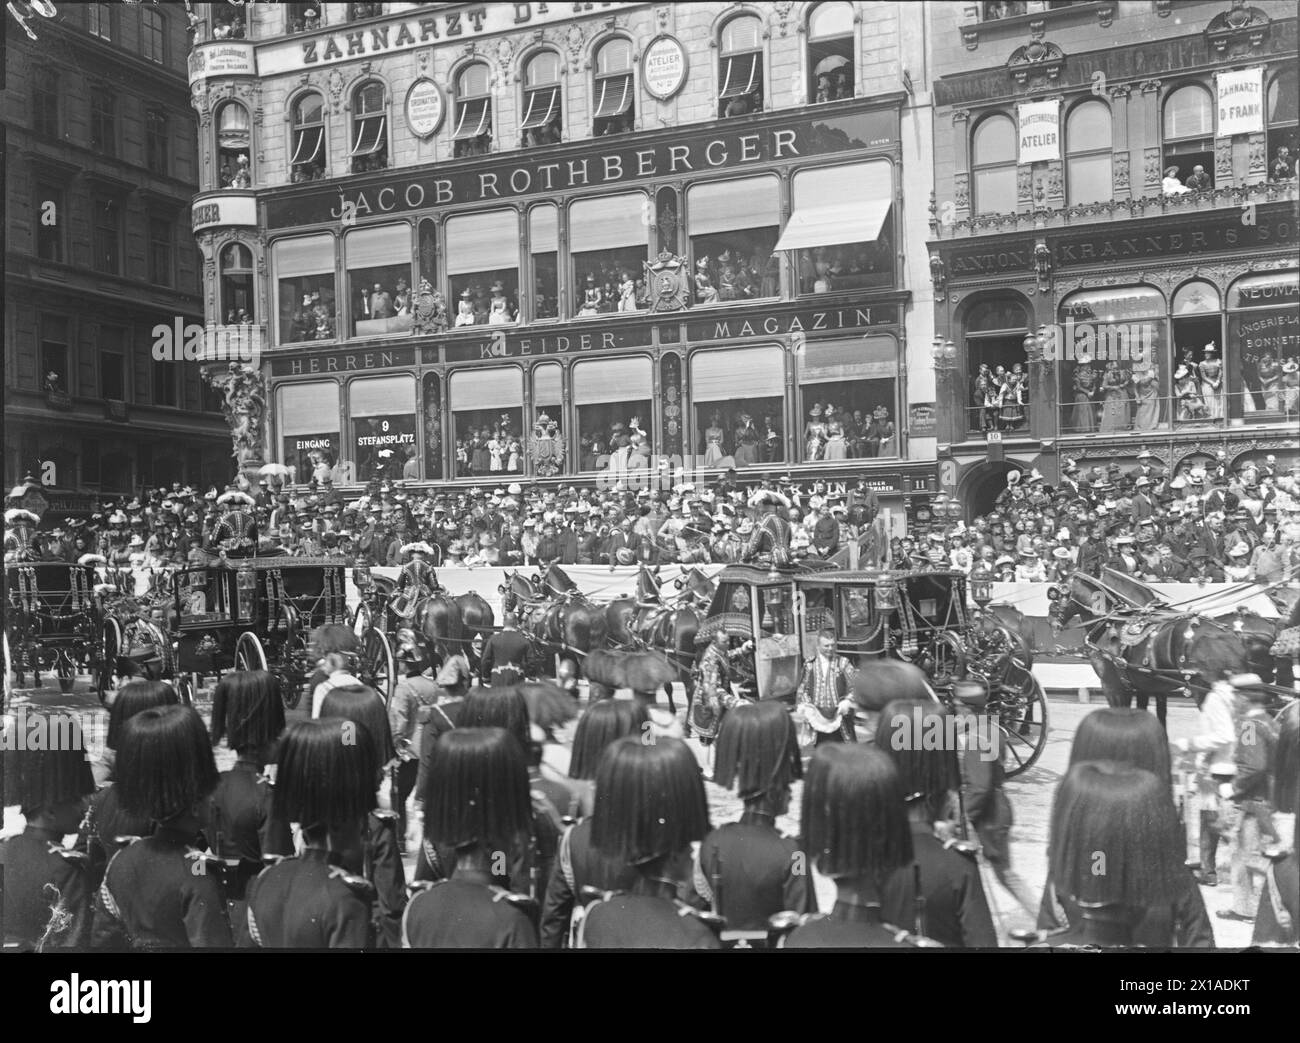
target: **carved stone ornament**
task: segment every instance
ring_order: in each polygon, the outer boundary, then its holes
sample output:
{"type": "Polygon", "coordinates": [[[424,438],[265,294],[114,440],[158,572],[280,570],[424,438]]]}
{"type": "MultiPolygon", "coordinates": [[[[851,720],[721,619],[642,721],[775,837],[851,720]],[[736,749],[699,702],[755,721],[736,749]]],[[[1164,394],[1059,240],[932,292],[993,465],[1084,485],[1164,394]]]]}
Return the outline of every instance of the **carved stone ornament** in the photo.
{"type": "Polygon", "coordinates": [[[1232,174],[1232,139],[1229,137],[1215,138],[1215,163],[1216,179],[1229,178],[1232,174]]]}
{"type": "Polygon", "coordinates": [[[1219,60],[1260,54],[1270,31],[1271,19],[1262,9],[1247,6],[1236,0],[1230,10],[1215,16],[1205,30],[1205,37],[1213,55],[1219,60]]]}
{"type": "Polygon", "coordinates": [[[1033,185],[1032,172],[1032,164],[1018,165],[1017,172],[1017,194],[1019,202],[1030,202],[1032,198],[1033,185]]]}
{"type": "Polygon", "coordinates": [[[1113,155],[1113,164],[1112,168],[1113,188],[1117,192],[1122,191],[1126,192],[1130,189],[1129,178],[1129,165],[1130,159],[1128,151],[1122,151],[1113,155]]]}
{"type": "Polygon", "coordinates": [[[331,106],[334,113],[340,112],[345,82],[342,72],[336,67],[330,72],[328,80],[328,88],[331,99],[331,106]]]}
{"type": "Polygon", "coordinates": [[[1253,175],[1266,173],[1266,143],[1264,133],[1250,134],[1248,152],[1248,173],[1253,175]]]}
{"type": "Polygon", "coordinates": [[[237,362],[231,362],[225,371],[216,366],[204,373],[206,381],[223,394],[222,409],[231,430],[233,456],[239,463],[242,472],[262,464],[264,427],[266,415],[266,389],[262,375],[257,368],[237,362]]]}
{"type": "Polygon", "coordinates": [[[684,310],[686,304],[689,274],[683,257],[664,251],[659,254],[654,262],[645,266],[651,300],[650,312],[668,312],[684,310]]]}
{"type": "Polygon", "coordinates": [[[582,27],[576,23],[571,23],[568,27],[565,34],[565,43],[569,53],[571,69],[578,71],[581,67],[583,50],[586,40],[586,36],[582,27]]]}
{"type": "Polygon", "coordinates": [[[1055,85],[1059,79],[1065,60],[1064,52],[1056,45],[1046,40],[1033,40],[1028,44],[1016,49],[1007,61],[1007,70],[1020,88],[1025,88],[1055,85]]]}
{"type": "MultiPolygon", "coordinates": [[[[788,0],[781,0],[773,4],[778,30],[781,37],[787,36],[789,19],[793,3],[788,0]]],[[[799,32],[803,32],[803,28],[801,24],[799,32]]]]}
{"type": "Polygon", "coordinates": [[[1156,147],[1144,148],[1144,187],[1148,189],[1156,189],[1160,187],[1162,170],[1160,149],[1156,147]]]}
{"type": "Polygon", "coordinates": [[[931,254],[929,258],[930,271],[933,285],[936,291],[941,295],[944,290],[946,282],[944,261],[941,256],[937,254],[931,254]]]}
{"type": "Polygon", "coordinates": [[[954,179],[954,190],[956,207],[960,210],[968,210],[970,205],[969,190],[969,174],[962,173],[956,175],[954,179]]]}

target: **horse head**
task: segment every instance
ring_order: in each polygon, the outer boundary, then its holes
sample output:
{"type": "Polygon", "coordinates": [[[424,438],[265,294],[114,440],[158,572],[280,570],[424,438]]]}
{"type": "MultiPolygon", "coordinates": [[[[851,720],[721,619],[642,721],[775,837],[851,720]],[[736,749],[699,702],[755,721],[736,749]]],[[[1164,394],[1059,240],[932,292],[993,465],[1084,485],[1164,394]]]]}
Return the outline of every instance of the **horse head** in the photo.
{"type": "Polygon", "coordinates": [[[498,591],[501,595],[501,602],[503,611],[515,611],[521,601],[534,599],[535,593],[535,587],[533,582],[523,576],[516,570],[504,570],[505,583],[498,586],[498,591]]]}
{"type": "Polygon", "coordinates": [[[556,564],[552,564],[541,579],[534,581],[540,590],[558,597],[578,593],[577,584],[556,564]]]}
{"type": "Polygon", "coordinates": [[[1054,632],[1062,630],[1076,617],[1086,623],[1108,614],[1113,608],[1113,599],[1097,580],[1083,572],[1075,571],[1061,584],[1054,585],[1049,588],[1048,596],[1052,603],[1049,620],[1054,632]]]}

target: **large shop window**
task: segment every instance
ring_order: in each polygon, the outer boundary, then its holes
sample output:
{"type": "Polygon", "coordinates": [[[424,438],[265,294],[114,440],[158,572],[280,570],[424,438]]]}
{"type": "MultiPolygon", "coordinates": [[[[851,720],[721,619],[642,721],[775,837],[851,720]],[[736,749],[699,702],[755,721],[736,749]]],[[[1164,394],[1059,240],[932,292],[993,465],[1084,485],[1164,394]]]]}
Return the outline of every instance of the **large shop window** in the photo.
{"type": "Polygon", "coordinates": [[[1170,369],[1165,331],[1165,301],[1155,289],[1133,286],[1072,294],[1062,302],[1058,318],[1060,334],[1056,347],[1063,434],[1108,433],[1157,430],[1170,424],[1170,369]]]}
{"type": "Polygon", "coordinates": [[[410,478],[418,476],[416,425],[415,378],[409,375],[354,379],[348,386],[349,411],[353,437],[350,449],[357,481],[410,478]]]}
{"type": "Polygon", "coordinates": [[[968,394],[966,404],[967,431],[1024,430],[1028,423],[1028,361],[1024,343],[1028,331],[1025,308],[1016,301],[1001,297],[993,297],[974,303],[966,319],[968,394]]]}
{"type": "Polygon", "coordinates": [[[1067,201],[1072,206],[1112,199],[1112,178],[1111,163],[1112,129],[1110,108],[1102,101],[1088,101],[1071,108],[1066,124],[1067,167],[1066,172],[1067,201]]]}
{"type": "Polygon", "coordinates": [[[808,25],[808,66],[810,78],[808,90],[809,101],[817,103],[854,97],[854,78],[853,73],[855,16],[853,6],[846,2],[819,3],[810,13],[808,25]]]}
{"type": "Polygon", "coordinates": [[[321,483],[325,479],[341,482],[343,475],[340,466],[339,385],[332,381],[283,385],[276,391],[276,412],[279,422],[282,450],[281,462],[293,470],[290,480],[297,483],[305,483],[314,479],[321,483]]]}
{"type": "Polygon", "coordinates": [[[1225,424],[1228,411],[1225,398],[1226,386],[1222,348],[1222,305],[1219,291],[1213,284],[1200,280],[1184,283],[1174,294],[1171,309],[1173,371],[1170,410],[1174,424],[1181,427],[1225,424]]]}
{"type": "Polygon", "coordinates": [[[522,372],[514,367],[496,367],[487,369],[464,370],[453,373],[450,379],[450,407],[453,417],[456,477],[487,476],[500,473],[521,473],[523,460],[522,421],[522,372]]]}
{"type": "Polygon", "coordinates": [[[490,152],[492,141],[492,99],[490,93],[488,66],[481,62],[475,62],[463,68],[456,80],[456,119],[453,130],[454,154],[455,158],[484,155],[490,152]]]}
{"type": "Polygon", "coordinates": [[[302,96],[294,103],[292,111],[292,134],[290,166],[292,171],[291,182],[298,183],[317,180],[324,177],[326,154],[323,97],[316,93],[309,93],[302,96]]]}
{"type": "Polygon", "coordinates": [[[1165,101],[1163,112],[1163,170],[1162,191],[1166,196],[1213,188],[1214,164],[1214,106],[1209,90],[1198,84],[1188,84],[1174,90],[1165,101]]]}
{"type": "Polygon", "coordinates": [[[533,388],[532,400],[533,416],[529,446],[533,473],[546,478],[565,469],[565,431],[563,421],[563,368],[557,363],[546,363],[535,367],[532,372],[533,388]]]}
{"type": "Polygon", "coordinates": [[[336,334],[336,310],[334,264],[335,248],[333,236],[324,234],[276,242],[272,248],[272,267],[276,288],[276,304],[278,320],[278,339],[282,343],[335,339],[336,334]]]}
{"type": "Polygon", "coordinates": [[[222,105],[217,115],[217,137],[219,172],[218,179],[220,187],[243,189],[252,187],[250,156],[251,127],[248,110],[241,104],[231,101],[222,105]]]}
{"type": "Polygon", "coordinates": [[[410,332],[412,325],[411,261],[411,229],[407,223],[356,230],[348,234],[344,242],[352,325],[351,336],[364,337],[410,332]]]}
{"type": "Polygon", "coordinates": [[[519,312],[519,214],[513,210],[499,210],[447,219],[446,225],[446,267],[450,277],[452,298],[456,307],[454,327],[515,322],[519,312]]]}
{"type": "Polygon", "coordinates": [[[697,304],[774,297],[779,295],[779,263],[775,250],[780,221],[779,182],[775,176],[764,176],[693,185],[687,193],[691,254],[694,264],[695,300],[697,304]]]}
{"type": "Polygon", "coordinates": [[[252,252],[249,247],[240,243],[228,243],[221,251],[220,277],[221,281],[221,301],[219,309],[228,324],[255,322],[254,283],[254,272],[252,252]]]}
{"type": "Polygon", "coordinates": [[[596,52],[595,71],[593,86],[593,136],[598,137],[632,130],[635,114],[634,95],[635,89],[632,62],[632,45],[627,39],[617,38],[603,43],[596,52]]]}
{"type": "Polygon", "coordinates": [[[619,311],[636,311],[641,306],[637,300],[636,281],[642,274],[647,257],[648,222],[644,219],[649,205],[646,195],[636,192],[577,201],[571,205],[569,213],[569,242],[572,259],[573,312],[579,317],[619,311]]]}
{"type": "Polygon", "coordinates": [[[386,91],[382,83],[372,81],[361,86],[354,92],[350,152],[353,173],[358,173],[386,169],[389,163],[386,91]]]}
{"type": "Polygon", "coordinates": [[[553,204],[544,204],[532,208],[529,212],[529,235],[532,266],[533,292],[531,303],[531,318],[536,319],[552,319],[559,316],[558,269],[558,208],[553,204]]]}
{"type": "Polygon", "coordinates": [[[1013,120],[1005,114],[995,114],[985,118],[976,125],[972,139],[972,178],[973,210],[976,215],[1010,214],[1015,212],[1017,203],[1017,132],[1013,120]]]}
{"type": "Polygon", "coordinates": [[[896,417],[898,346],[893,337],[872,334],[863,339],[809,343],[799,360],[798,375],[804,413],[801,448],[804,462],[898,456],[899,444],[896,417]]]}
{"type": "Polygon", "coordinates": [[[594,360],[579,362],[573,368],[573,391],[579,435],[580,466],[582,470],[608,470],[615,474],[648,467],[651,457],[651,360],[645,357],[594,360]]]}
{"type": "Polygon", "coordinates": [[[793,180],[793,212],[775,248],[779,251],[794,251],[800,294],[824,293],[893,285],[894,277],[892,202],[892,167],[887,161],[870,161],[862,163],[798,171],[793,180]]]}
{"type": "Polygon", "coordinates": [[[739,117],[761,112],[763,107],[763,64],[761,22],[757,16],[741,15],[729,20],[722,29],[719,50],[719,118],[739,117]]]}
{"type": "Polygon", "coordinates": [[[1293,423],[1300,409],[1300,274],[1292,270],[1242,277],[1229,289],[1228,343],[1234,347],[1227,360],[1230,390],[1242,389],[1240,411],[1234,398],[1233,417],[1276,421],[1283,417],[1293,423]]]}
{"type": "Polygon", "coordinates": [[[1300,155],[1300,101],[1297,96],[1300,91],[1300,75],[1294,67],[1280,69],[1269,84],[1267,96],[1267,152],[1270,180],[1279,181],[1295,180],[1297,172],[1297,159],[1300,155]]]}
{"type": "Polygon", "coordinates": [[[782,462],[784,456],[782,430],[785,377],[784,352],[779,346],[768,346],[698,351],[690,359],[691,400],[694,406],[696,452],[705,467],[745,467],[763,463],[782,462]]]}
{"type": "Polygon", "coordinates": [[[521,146],[526,148],[557,144],[561,142],[562,118],[561,79],[561,59],[555,51],[544,51],[531,57],[525,66],[523,119],[520,125],[522,136],[521,146]]]}

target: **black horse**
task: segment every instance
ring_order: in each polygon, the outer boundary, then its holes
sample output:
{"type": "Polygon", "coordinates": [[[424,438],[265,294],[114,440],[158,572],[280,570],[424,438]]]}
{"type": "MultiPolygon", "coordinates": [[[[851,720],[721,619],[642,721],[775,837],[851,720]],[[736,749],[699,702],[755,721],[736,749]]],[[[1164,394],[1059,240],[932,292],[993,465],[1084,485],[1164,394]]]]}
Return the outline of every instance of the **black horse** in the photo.
{"type": "Polygon", "coordinates": [[[1207,690],[1214,682],[1246,670],[1247,648],[1242,638],[1232,627],[1203,616],[1157,605],[1138,606],[1120,585],[1076,571],[1049,594],[1053,601],[1050,619],[1054,632],[1062,629],[1077,617],[1083,622],[1088,659],[1101,680],[1110,707],[1129,707],[1136,697],[1138,707],[1145,710],[1154,695],[1159,723],[1165,725],[1168,695],[1207,690]]]}
{"type": "Polygon", "coordinates": [[[537,643],[539,654],[548,660],[556,655],[580,665],[579,658],[605,646],[607,625],[604,607],[589,600],[566,573],[557,565],[551,565],[543,576],[525,577],[516,570],[506,570],[504,583],[499,589],[503,611],[517,613],[521,630],[537,643]]]}

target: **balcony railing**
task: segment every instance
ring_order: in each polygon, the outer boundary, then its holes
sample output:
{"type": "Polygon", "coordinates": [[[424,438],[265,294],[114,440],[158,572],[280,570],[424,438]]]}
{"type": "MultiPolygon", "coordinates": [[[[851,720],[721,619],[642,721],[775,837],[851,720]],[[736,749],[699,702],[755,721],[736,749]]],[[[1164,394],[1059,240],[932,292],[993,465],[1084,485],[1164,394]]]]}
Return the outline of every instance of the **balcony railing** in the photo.
{"type": "Polygon", "coordinates": [[[1139,402],[1130,396],[1110,401],[1096,400],[1062,403],[1058,408],[1059,434],[1064,437],[1172,431],[1239,428],[1263,424],[1295,423],[1300,417],[1300,389],[1283,387],[1264,391],[1248,391],[1206,396],[1199,387],[1194,394],[1159,397],[1139,402]]]}

